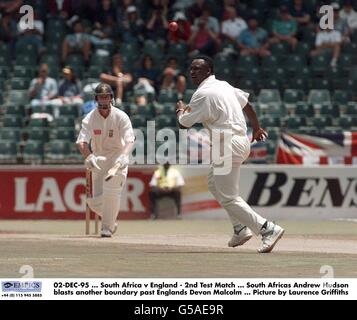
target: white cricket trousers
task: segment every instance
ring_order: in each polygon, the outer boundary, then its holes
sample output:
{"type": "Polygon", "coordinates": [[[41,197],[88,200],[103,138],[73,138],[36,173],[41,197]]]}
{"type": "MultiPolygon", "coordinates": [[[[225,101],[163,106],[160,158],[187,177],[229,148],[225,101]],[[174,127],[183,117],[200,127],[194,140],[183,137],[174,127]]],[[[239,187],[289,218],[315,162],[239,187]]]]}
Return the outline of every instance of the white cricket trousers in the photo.
{"type": "Polygon", "coordinates": [[[241,224],[248,227],[254,233],[259,236],[261,228],[266,221],[266,219],[262,217],[251,208],[239,195],[240,163],[233,163],[231,172],[227,175],[214,175],[213,167],[211,167],[208,176],[208,188],[215,198],[227,212],[234,227],[235,226],[241,224]]]}

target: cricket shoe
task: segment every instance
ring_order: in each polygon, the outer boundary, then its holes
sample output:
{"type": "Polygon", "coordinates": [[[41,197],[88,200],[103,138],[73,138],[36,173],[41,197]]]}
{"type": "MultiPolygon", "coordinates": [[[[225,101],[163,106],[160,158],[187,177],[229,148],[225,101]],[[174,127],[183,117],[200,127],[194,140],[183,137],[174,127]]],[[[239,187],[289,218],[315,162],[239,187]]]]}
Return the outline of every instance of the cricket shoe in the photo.
{"type": "Polygon", "coordinates": [[[245,226],[244,226],[237,232],[235,227],[235,229],[234,233],[231,239],[228,243],[229,248],[230,247],[234,247],[243,245],[246,242],[251,239],[253,235],[249,228],[248,228],[245,226]]]}
{"type": "Polygon", "coordinates": [[[108,228],[102,228],[101,231],[101,237],[104,238],[108,238],[112,237],[112,233],[113,234],[111,230],[108,228]]]}
{"type": "Polygon", "coordinates": [[[112,233],[113,234],[115,234],[118,228],[118,223],[115,223],[112,233]]]}
{"type": "Polygon", "coordinates": [[[267,253],[271,252],[276,244],[281,238],[284,234],[285,230],[278,225],[273,222],[267,222],[267,227],[263,229],[261,233],[262,237],[262,243],[263,241],[262,247],[258,249],[259,254],[260,253],[267,253]]]}

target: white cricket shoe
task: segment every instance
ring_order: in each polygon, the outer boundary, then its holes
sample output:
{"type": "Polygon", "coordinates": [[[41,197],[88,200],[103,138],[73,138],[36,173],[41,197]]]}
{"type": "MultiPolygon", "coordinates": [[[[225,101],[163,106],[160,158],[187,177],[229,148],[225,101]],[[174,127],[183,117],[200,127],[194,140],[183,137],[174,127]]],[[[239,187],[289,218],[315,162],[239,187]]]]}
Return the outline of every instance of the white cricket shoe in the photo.
{"type": "Polygon", "coordinates": [[[237,232],[235,231],[231,239],[228,243],[228,246],[231,247],[241,246],[242,245],[250,239],[251,239],[253,235],[249,228],[248,228],[245,226],[237,232]]]}
{"type": "Polygon", "coordinates": [[[101,237],[105,237],[107,238],[112,237],[112,233],[113,234],[109,228],[102,228],[101,231],[101,237]]]}
{"type": "Polygon", "coordinates": [[[118,228],[118,223],[115,223],[114,228],[112,232],[112,234],[115,234],[118,228]]]}
{"type": "Polygon", "coordinates": [[[267,253],[271,252],[276,244],[281,238],[284,234],[285,230],[278,225],[272,222],[268,222],[267,228],[261,231],[262,239],[262,243],[263,241],[262,247],[258,249],[259,254],[260,253],[267,253]]]}

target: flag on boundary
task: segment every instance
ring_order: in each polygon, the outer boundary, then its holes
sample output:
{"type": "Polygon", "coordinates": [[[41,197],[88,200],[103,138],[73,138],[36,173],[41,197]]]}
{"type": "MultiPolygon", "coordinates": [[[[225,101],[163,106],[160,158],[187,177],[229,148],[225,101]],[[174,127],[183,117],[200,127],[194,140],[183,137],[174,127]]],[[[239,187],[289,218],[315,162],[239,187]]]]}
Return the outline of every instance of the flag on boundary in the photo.
{"type": "Polygon", "coordinates": [[[334,133],[302,134],[287,132],[282,132],[278,143],[277,158],[277,164],[318,164],[322,165],[335,164],[353,164],[357,165],[357,132],[345,131],[344,132],[334,133]]]}

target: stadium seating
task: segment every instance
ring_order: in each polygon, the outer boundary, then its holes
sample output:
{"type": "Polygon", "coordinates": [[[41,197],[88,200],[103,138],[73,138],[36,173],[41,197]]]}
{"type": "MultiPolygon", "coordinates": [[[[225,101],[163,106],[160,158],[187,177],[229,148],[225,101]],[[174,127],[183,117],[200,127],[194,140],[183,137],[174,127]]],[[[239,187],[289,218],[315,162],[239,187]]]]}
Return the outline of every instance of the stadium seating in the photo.
{"type": "Polygon", "coordinates": [[[43,142],[34,140],[28,140],[25,145],[24,148],[22,156],[23,158],[23,162],[26,164],[41,164],[43,159],[43,142]]]}
{"type": "Polygon", "coordinates": [[[71,141],[61,140],[52,140],[44,145],[44,163],[50,164],[51,163],[64,163],[70,161],[69,157],[71,149],[70,146],[71,141]]]}
{"type": "MultiPolygon", "coordinates": [[[[187,88],[182,100],[188,104],[196,89],[189,77],[188,66],[190,62],[189,45],[183,42],[175,43],[143,38],[123,41],[117,31],[113,34],[113,44],[93,44],[89,64],[84,62],[83,56],[80,52],[68,54],[66,61],[61,61],[63,39],[72,32],[66,19],[43,15],[45,28],[44,43],[46,50],[39,55],[37,47],[30,42],[16,39],[12,44],[0,42],[0,161],[38,163],[83,162],[82,157],[75,148],[74,142],[79,129],[80,119],[80,106],[63,106],[59,108],[59,117],[50,122],[40,119],[31,119],[31,111],[28,90],[30,82],[37,75],[39,63],[47,63],[49,67],[49,75],[59,81],[62,77],[62,67],[70,64],[83,84],[98,82],[101,72],[111,72],[112,54],[120,52],[125,70],[134,73],[139,68],[142,57],[147,53],[153,57],[155,66],[161,74],[168,57],[175,57],[181,71],[185,73],[187,78],[187,88]],[[102,55],[98,49],[105,50],[110,55],[102,55]],[[8,159],[4,153],[8,152],[8,159]]],[[[264,57],[250,55],[242,56],[235,45],[224,39],[217,47],[218,51],[213,55],[216,77],[226,81],[250,93],[249,100],[256,110],[262,126],[269,130],[270,141],[267,146],[270,159],[272,159],[281,128],[305,133],[318,132],[339,132],[339,130],[356,130],[357,124],[357,35],[351,36],[351,42],[343,44],[337,66],[330,68],[331,53],[325,53],[312,57],[310,54],[315,45],[316,34],[313,25],[299,28],[297,47],[293,50],[287,43],[271,44],[269,48],[271,55],[264,57]]],[[[155,120],[157,129],[168,127],[177,130],[176,118],[174,113],[178,96],[175,90],[160,90],[160,78],[156,84],[157,92],[148,98],[148,105],[139,107],[134,103],[136,96],[133,87],[136,81],[125,88],[122,109],[130,115],[134,128],[146,130],[146,120],[155,120]]],[[[246,15],[255,14],[261,26],[271,31],[272,20],[276,17],[279,1],[254,0],[243,1],[240,5],[246,15]]],[[[220,19],[222,12],[221,3],[217,1],[209,1],[212,15],[220,19]]],[[[142,18],[150,19],[150,7],[146,1],[138,1],[142,18]]],[[[53,108],[49,103],[36,110],[54,116],[53,108]]],[[[84,18],[83,24],[89,32],[93,27],[93,21],[84,18]]],[[[317,7],[317,1],[306,1],[309,7],[313,8],[317,7]]],[[[91,99],[92,95],[86,95],[85,100],[91,99]]],[[[36,6],[40,4],[45,2],[35,1],[36,6]]]]}
{"type": "Polygon", "coordinates": [[[17,145],[16,141],[10,140],[0,140],[0,164],[13,164],[17,162],[17,145]]]}

